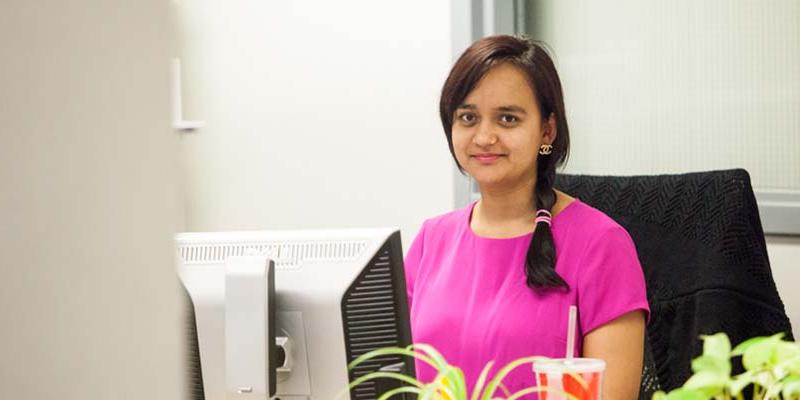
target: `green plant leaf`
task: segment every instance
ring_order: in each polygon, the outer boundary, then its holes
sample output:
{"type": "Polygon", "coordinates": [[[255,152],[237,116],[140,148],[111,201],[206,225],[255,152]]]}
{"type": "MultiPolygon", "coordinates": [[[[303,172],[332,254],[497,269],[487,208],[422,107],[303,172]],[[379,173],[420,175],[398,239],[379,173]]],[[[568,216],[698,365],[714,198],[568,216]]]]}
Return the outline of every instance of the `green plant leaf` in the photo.
{"type": "Polygon", "coordinates": [[[379,372],[370,373],[358,378],[349,384],[348,388],[351,389],[367,381],[374,379],[380,378],[384,378],[395,379],[412,385],[418,387],[423,387],[422,383],[416,379],[405,375],[400,373],[392,372],[379,372]]]}
{"type": "Polygon", "coordinates": [[[731,344],[728,336],[724,333],[719,333],[712,335],[702,335],[701,337],[703,341],[703,356],[708,356],[719,359],[729,359],[731,354],[731,344]]]}
{"type": "Polygon", "coordinates": [[[765,338],[763,341],[758,341],[748,346],[743,353],[742,362],[746,370],[753,371],[766,367],[770,367],[774,366],[775,360],[775,353],[781,341],[782,333],[765,338]]]}
{"type": "Polygon", "coordinates": [[[767,388],[764,398],[765,399],[775,399],[780,400],[780,394],[783,388],[783,384],[781,383],[776,383],[767,388]]]}
{"type": "Polygon", "coordinates": [[[459,368],[452,368],[456,373],[456,382],[455,380],[456,385],[455,387],[457,398],[465,400],[468,398],[468,391],[463,371],[459,368]]]}
{"type": "Polygon", "coordinates": [[[444,394],[448,399],[457,399],[459,400],[464,398],[462,397],[457,397],[456,395],[450,387],[446,384],[442,383],[438,383],[436,393],[440,392],[444,394]]]}
{"type": "Polygon", "coordinates": [[[701,371],[690,377],[683,386],[684,389],[699,391],[703,393],[708,397],[713,397],[722,393],[724,388],[727,384],[729,379],[727,375],[722,375],[709,371],[701,371]]]}
{"type": "Polygon", "coordinates": [[[421,391],[419,388],[408,386],[404,386],[406,387],[401,387],[390,390],[381,395],[377,400],[386,400],[397,394],[404,393],[411,393],[419,395],[421,391]]]}
{"type": "Polygon", "coordinates": [[[766,388],[770,386],[776,382],[774,378],[769,370],[760,370],[753,373],[753,384],[766,388]]]}
{"type": "Polygon", "coordinates": [[[418,349],[428,356],[431,361],[431,365],[433,365],[435,369],[441,371],[447,368],[447,363],[445,359],[433,346],[423,343],[413,343],[405,348],[409,350],[414,350],[418,349]]]}
{"type": "Polygon", "coordinates": [[[475,386],[474,387],[472,395],[469,400],[478,400],[478,397],[481,392],[482,391],[488,375],[494,363],[493,359],[492,361],[488,362],[483,369],[480,374],[475,386]]]}
{"type": "Polygon", "coordinates": [[[783,381],[783,386],[782,395],[783,399],[787,399],[800,397],[800,376],[790,376],[783,381]]]}
{"type": "Polygon", "coordinates": [[[692,362],[692,371],[696,373],[701,372],[710,372],[727,377],[731,372],[731,363],[729,358],[719,358],[707,355],[705,355],[695,358],[692,362]]]}
{"type": "Polygon", "coordinates": [[[800,376],[800,356],[799,356],[792,359],[786,360],[781,364],[784,369],[790,374],[793,375],[800,376]]]}
{"type": "Polygon", "coordinates": [[[734,397],[740,394],[744,388],[753,383],[753,373],[749,371],[738,375],[732,378],[731,379],[728,385],[729,390],[734,397]]]}
{"type": "Polygon", "coordinates": [[[682,388],[678,388],[668,393],[660,392],[656,392],[653,397],[653,400],[708,400],[710,396],[706,396],[702,391],[692,389],[682,388]]]}
{"type": "Polygon", "coordinates": [[[503,396],[508,397],[511,395],[511,394],[506,385],[502,382],[501,381],[498,385],[498,388],[503,392],[503,396]]]}
{"type": "Polygon", "coordinates": [[[549,359],[545,357],[534,356],[532,357],[527,357],[518,359],[511,362],[502,368],[489,383],[486,388],[481,397],[481,400],[491,400],[500,382],[514,369],[521,365],[528,364],[532,364],[537,361],[545,361],[549,359]]]}
{"type": "Polygon", "coordinates": [[[780,363],[800,357],[800,344],[793,342],[782,341],[777,344],[776,353],[776,362],[780,363]]]}
{"type": "Polygon", "coordinates": [[[735,347],[732,351],[732,356],[740,356],[744,354],[744,352],[752,346],[768,339],[768,336],[764,336],[760,337],[754,337],[746,340],[735,347]]]}
{"type": "Polygon", "coordinates": [[[663,391],[659,391],[655,392],[652,398],[652,400],[665,400],[667,396],[667,394],[663,391]]]}
{"type": "Polygon", "coordinates": [[[466,400],[467,396],[466,383],[465,385],[463,372],[458,367],[448,366],[448,368],[443,375],[445,379],[442,383],[453,399],[461,399],[466,400]]]}
{"type": "Polygon", "coordinates": [[[448,374],[450,374],[452,368],[448,369],[446,368],[437,375],[433,382],[424,386],[419,397],[424,399],[433,398],[438,394],[441,393],[449,399],[458,400],[462,400],[463,398],[458,398],[452,390],[449,383],[446,379],[448,374]]]}
{"type": "Polygon", "coordinates": [[[429,357],[422,353],[414,351],[408,348],[392,347],[377,349],[366,353],[352,361],[348,366],[348,370],[351,370],[362,363],[375,358],[388,355],[402,355],[418,359],[436,368],[438,367],[429,357]]]}
{"type": "Polygon", "coordinates": [[[428,400],[432,398],[436,394],[436,390],[437,388],[435,384],[430,384],[428,385],[427,385],[423,388],[418,396],[418,400],[428,400]]]}

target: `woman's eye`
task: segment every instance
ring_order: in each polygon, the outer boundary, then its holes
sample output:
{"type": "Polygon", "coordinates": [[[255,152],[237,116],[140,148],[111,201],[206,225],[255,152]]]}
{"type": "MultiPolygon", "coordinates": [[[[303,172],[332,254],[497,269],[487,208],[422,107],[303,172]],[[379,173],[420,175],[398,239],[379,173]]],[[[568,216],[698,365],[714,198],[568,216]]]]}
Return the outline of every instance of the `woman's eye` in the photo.
{"type": "Polygon", "coordinates": [[[461,121],[466,123],[469,124],[475,122],[476,118],[474,114],[469,113],[466,113],[462,114],[458,117],[461,121]]]}
{"type": "Polygon", "coordinates": [[[501,122],[508,124],[516,123],[518,120],[516,116],[515,116],[507,114],[501,116],[501,122]]]}

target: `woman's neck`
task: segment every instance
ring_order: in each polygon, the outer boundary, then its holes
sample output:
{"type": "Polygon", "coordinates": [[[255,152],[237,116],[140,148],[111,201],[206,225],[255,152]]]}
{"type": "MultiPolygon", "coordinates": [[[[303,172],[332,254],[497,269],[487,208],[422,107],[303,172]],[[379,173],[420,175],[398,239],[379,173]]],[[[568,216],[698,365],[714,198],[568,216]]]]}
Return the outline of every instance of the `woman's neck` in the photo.
{"type": "MultiPolygon", "coordinates": [[[[473,208],[470,226],[474,233],[480,236],[501,238],[506,237],[514,237],[532,231],[535,226],[534,184],[510,189],[502,189],[481,187],[481,199],[473,208]]],[[[565,208],[576,199],[555,189],[556,201],[551,210],[553,218],[565,208]]]]}
{"type": "Polygon", "coordinates": [[[492,224],[505,223],[519,221],[532,220],[535,210],[533,184],[509,189],[499,189],[481,188],[481,199],[475,207],[473,215],[477,214],[483,223],[492,224]]]}

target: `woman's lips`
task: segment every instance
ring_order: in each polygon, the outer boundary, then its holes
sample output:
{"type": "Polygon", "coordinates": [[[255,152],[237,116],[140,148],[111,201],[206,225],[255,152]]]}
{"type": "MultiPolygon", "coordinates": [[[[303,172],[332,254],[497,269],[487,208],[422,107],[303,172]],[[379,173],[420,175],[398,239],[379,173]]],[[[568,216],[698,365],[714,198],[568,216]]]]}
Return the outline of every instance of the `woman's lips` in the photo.
{"type": "Polygon", "coordinates": [[[472,156],[480,163],[483,164],[491,164],[497,161],[501,156],[502,155],[492,154],[480,154],[472,156]]]}

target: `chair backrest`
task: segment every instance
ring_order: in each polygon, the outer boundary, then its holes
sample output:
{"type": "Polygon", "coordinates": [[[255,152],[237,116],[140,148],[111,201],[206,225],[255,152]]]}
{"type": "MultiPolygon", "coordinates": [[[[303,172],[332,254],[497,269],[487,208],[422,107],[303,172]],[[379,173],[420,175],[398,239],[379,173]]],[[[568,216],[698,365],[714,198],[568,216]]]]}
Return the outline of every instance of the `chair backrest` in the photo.
{"type": "Polygon", "coordinates": [[[646,279],[651,316],[647,329],[645,367],[643,374],[641,398],[649,399],[655,389],[671,390],[682,385],[691,374],[691,360],[702,352],[700,335],[726,332],[734,345],[750,337],[784,332],[791,339],[791,328],[772,277],[762,228],[748,173],[742,169],[673,175],[616,177],[603,176],[558,175],[555,187],[604,212],[626,228],[634,240],[646,279]]]}

